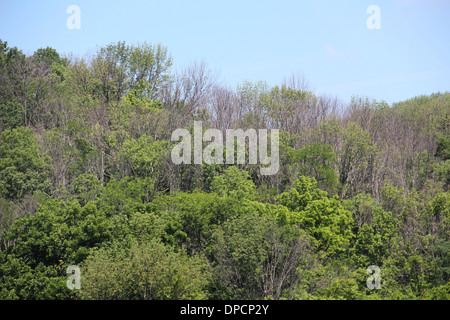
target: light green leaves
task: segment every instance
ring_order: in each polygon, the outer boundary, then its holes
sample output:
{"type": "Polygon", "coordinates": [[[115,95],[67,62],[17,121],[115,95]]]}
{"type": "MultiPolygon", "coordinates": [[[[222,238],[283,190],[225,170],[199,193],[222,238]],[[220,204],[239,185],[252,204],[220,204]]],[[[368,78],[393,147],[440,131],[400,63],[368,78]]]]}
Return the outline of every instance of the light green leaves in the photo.
{"type": "Polygon", "coordinates": [[[0,138],[0,196],[10,199],[21,199],[24,195],[33,193],[36,190],[47,191],[50,186],[47,180],[49,169],[50,158],[41,155],[34,133],[28,128],[24,127],[20,127],[15,129],[3,131],[0,138]]]}
{"type": "Polygon", "coordinates": [[[296,213],[297,218],[296,223],[317,241],[318,250],[323,250],[330,254],[342,251],[348,246],[353,235],[351,229],[354,222],[350,212],[344,209],[337,197],[329,198],[326,192],[316,188],[317,183],[313,178],[301,177],[294,184],[295,188],[285,192],[278,197],[278,202],[296,213]]]}
{"type": "Polygon", "coordinates": [[[206,298],[205,290],[208,283],[209,273],[206,262],[201,256],[188,256],[184,251],[176,251],[171,247],[164,244],[157,240],[141,243],[132,240],[120,243],[115,243],[109,247],[95,251],[86,259],[83,270],[82,287],[81,296],[86,299],[131,300],[200,299],[206,298]]]}
{"type": "Polygon", "coordinates": [[[228,168],[223,175],[217,176],[214,179],[211,184],[211,191],[216,193],[221,196],[234,196],[241,200],[243,199],[256,200],[257,190],[254,184],[251,180],[250,175],[245,171],[241,171],[233,166],[228,168]]]}

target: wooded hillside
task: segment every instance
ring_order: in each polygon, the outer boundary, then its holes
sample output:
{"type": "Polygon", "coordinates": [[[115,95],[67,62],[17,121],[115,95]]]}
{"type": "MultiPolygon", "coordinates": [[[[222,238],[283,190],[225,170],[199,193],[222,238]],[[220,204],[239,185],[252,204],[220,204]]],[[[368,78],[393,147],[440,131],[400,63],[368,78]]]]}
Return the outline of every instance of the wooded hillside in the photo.
{"type": "Polygon", "coordinates": [[[222,86],[204,63],[197,63],[180,70],[173,70],[170,52],[164,45],[113,43],[83,57],[64,56],[51,48],[42,48],[30,56],[0,40],[0,299],[450,299],[450,93],[436,93],[429,96],[418,96],[393,105],[363,97],[354,97],[348,106],[329,96],[320,96],[309,90],[300,77],[290,77],[278,86],[243,81],[236,89],[222,86]],[[178,128],[192,129],[194,120],[202,121],[204,129],[280,129],[280,166],[277,175],[261,176],[258,165],[176,164],[171,160],[171,133],[178,128]],[[78,265],[81,269],[81,289],[70,290],[66,285],[68,265],[78,265]],[[380,289],[368,289],[366,269],[372,265],[380,267],[380,289]]]}

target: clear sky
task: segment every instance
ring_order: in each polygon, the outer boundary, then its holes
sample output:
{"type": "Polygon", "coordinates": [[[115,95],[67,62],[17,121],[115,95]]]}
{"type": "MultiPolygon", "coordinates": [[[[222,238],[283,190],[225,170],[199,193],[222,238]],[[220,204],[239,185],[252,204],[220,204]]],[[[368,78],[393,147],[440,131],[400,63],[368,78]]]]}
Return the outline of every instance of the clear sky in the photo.
{"type": "Polygon", "coordinates": [[[217,72],[221,83],[233,88],[243,81],[265,81],[270,85],[280,84],[284,78],[296,74],[303,75],[312,90],[319,94],[325,93],[348,101],[353,94],[393,103],[424,94],[450,91],[450,0],[309,0],[146,0],[110,1],[98,0],[70,0],[10,1],[0,0],[0,39],[30,55],[38,48],[50,46],[65,54],[83,55],[111,42],[124,41],[130,45],[141,42],[160,43],[167,47],[173,57],[175,69],[195,62],[204,61],[208,67],[217,72]],[[70,15],[65,11],[70,4],[80,7],[80,29],[68,29],[66,22],[70,15]],[[373,15],[366,10],[372,4],[380,9],[380,29],[369,30],[366,22],[373,15]]]}

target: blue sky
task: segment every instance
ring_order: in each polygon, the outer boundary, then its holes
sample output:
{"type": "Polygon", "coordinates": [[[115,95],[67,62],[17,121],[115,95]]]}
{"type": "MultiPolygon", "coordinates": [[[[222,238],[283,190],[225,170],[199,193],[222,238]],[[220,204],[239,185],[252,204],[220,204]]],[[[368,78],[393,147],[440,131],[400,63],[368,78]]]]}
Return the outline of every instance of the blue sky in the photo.
{"type": "Polygon", "coordinates": [[[270,86],[280,84],[284,78],[296,74],[302,75],[317,94],[327,94],[348,101],[353,94],[393,103],[424,94],[450,91],[450,0],[353,0],[349,1],[323,0],[307,1],[269,0],[145,0],[112,1],[94,0],[74,0],[8,1],[0,0],[0,38],[30,54],[39,48],[50,46],[65,54],[83,55],[95,51],[97,47],[121,40],[133,45],[140,42],[159,43],[167,46],[174,60],[174,69],[202,60],[217,73],[220,83],[234,88],[243,81],[266,81],[270,86]],[[81,29],[68,30],[66,22],[70,15],[65,12],[69,5],[77,5],[80,9],[81,29]],[[365,22],[372,15],[365,12],[371,4],[380,7],[381,29],[369,30],[365,22]]]}

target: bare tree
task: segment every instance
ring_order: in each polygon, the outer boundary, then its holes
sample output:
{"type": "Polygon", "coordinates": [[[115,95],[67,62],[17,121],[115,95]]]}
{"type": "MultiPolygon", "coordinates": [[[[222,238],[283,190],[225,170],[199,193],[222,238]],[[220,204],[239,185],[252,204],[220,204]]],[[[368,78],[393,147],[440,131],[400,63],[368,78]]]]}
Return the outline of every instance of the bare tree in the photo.
{"type": "Polygon", "coordinates": [[[233,128],[237,121],[238,103],[238,99],[236,95],[233,91],[229,89],[224,87],[214,86],[211,91],[211,95],[209,105],[208,103],[208,108],[210,116],[211,126],[224,132],[226,129],[233,128]]]}
{"type": "Polygon", "coordinates": [[[317,261],[310,245],[306,237],[299,236],[289,242],[284,240],[280,229],[269,229],[267,236],[267,240],[269,244],[267,255],[263,268],[263,281],[264,297],[271,297],[274,299],[280,299],[283,294],[288,294],[288,299],[293,299],[295,295],[297,287],[305,271],[310,270],[317,261]]]}
{"type": "Polygon", "coordinates": [[[215,83],[215,77],[211,71],[207,69],[206,63],[202,62],[200,63],[195,63],[176,74],[173,81],[167,83],[162,90],[161,97],[164,107],[172,113],[172,125],[177,128],[182,127],[192,120],[192,116],[198,109],[206,107],[212,87],[215,83]]]}
{"type": "Polygon", "coordinates": [[[35,56],[27,57],[23,56],[19,56],[11,60],[11,73],[7,76],[2,76],[4,84],[12,88],[13,95],[18,99],[22,107],[23,118],[25,126],[32,125],[36,125],[39,119],[40,106],[45,96],[46,88],[50,81],[48,76],[50,69],[48,65],[39,61],[35,56]]]}

